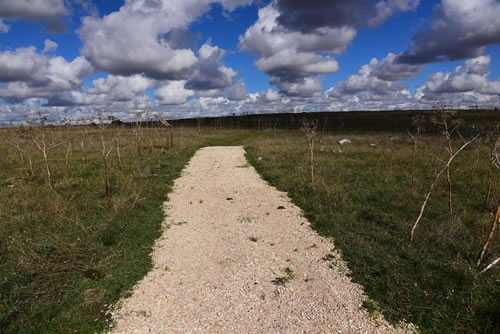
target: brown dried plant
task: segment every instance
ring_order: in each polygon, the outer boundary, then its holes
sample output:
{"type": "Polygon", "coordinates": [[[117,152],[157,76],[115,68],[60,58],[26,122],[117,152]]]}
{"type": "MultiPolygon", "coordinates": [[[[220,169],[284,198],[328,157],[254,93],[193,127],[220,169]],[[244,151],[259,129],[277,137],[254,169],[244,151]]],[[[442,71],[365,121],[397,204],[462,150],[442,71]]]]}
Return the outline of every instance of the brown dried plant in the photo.
{"type": "Polygon", "coordinates": [[[411,138],[413,142],[412,160],[411,171],[411,178],[410,195],[414,195],[415,179],[415,163],[418,141],[421,132],[425,131],[423,126],[425,122],[425,117],[421,115],[417,115],[412,118],[412,126],[414,129],[414,135],[409,130],[408,133],[411,138]]]}
{"type": "Polygon", "coordinates": [[[457,112],[446,110],[443,108],[437,112],[437,116],[434,116],[431,120],[436,124],[441,127],[442,133],[446,138],[446,150],[448,154],[447,160],[438,159],[444,164],[441,169],[437,171],[431,184],[424,201],[421,207],[420,212],[414,224],[410,233],[410,241],[414,240],[414,233],[422,217],[430,196],[442,174],[446,172],[447,176],[449,197],[448,195],[449,213],[453,216],[452,195],[452,187],[450,171],[451,165],[456,156],[468,146],[479,138],[481,134],[478,134],[471,139],[466,140],[461,136],[463,143],[461,147],[455,150],[453,148],[451,142],[451,136],[462,123],[460,120],[456,121],[450,119],[457,112]]]}
{"type": "MultiPolygon", "coordinates": [[[[32,139],[38,149],[42,155],[45,165],[47,176],[47,181],[49,188],[53,189],[51,171],[49,164],[48,153],[51,150],[61,145],[61,143],[55,143],[53,139],[48,137],[46,127],[46,121],[48,117],[40,112],[37,113],[39,122],[38,125],[38,132],[35,132],[32,139]]],[[[36,120],[33,120],[33,124],[35,124],[36,120]]]]}
{"type": "MultiPolygon", "coordinates": [[[[489,133],[488,137],[489,141],[492,145],[490,156],[490,160],[497,171],[500,171],[500,124],[497,124],[495,129],[489,133]]],[[[489,245],[497,229],[500,225],[500,200],[497,204],[496,214],[494,216],[490,232],[486,241],[484,244],[477,261],[477,267],[479,267],[489,245]]],[[[482,273],[488,270],[500,261],[500,258],[498,258],[480,272],[482,273]]],[[[490,175],[489,176],[487,201],[489,202],[489,197],[491,188],[491,184],[490,175]]]]}
{"type": "Polygon", "coordinates": [[[308,144],[310,156],[311,178],[311,183],[314,188],[314,140],[316,133],[318,121],[316,120],[309,121],[304,119],[303,124],[302,130],[304,133],[308,144]]]}

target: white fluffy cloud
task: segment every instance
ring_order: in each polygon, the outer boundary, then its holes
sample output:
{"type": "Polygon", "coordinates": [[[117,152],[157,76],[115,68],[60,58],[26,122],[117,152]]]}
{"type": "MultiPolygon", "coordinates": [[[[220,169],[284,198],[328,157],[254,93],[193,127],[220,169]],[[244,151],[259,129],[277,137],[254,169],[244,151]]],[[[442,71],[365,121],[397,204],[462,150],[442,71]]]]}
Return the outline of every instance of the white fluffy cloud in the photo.
{"type": "MultiPolygon", "coordinates": [[[[154,79],[183,80],[193,79],[187,85],[194,85],[198,89],[197,83],[206,79],[206,62],[218,62],[223,53],[220,49],[215,50],[209,48],[217,48],[207,45],[199,51],[201,60],[191,48],[193,43],[184,43],[190,33],[187,29],[190,23],[209,10],[212,3],[221,1],[207,0],[128,0],[119,10],[101,18],[93,17],[84,17],[82,25],[78,32],[83,42],[82,54],[96,67],[115,75],[122,75],[143,74],[154,79]],[[206,52],[210,53],[208,57],[204,57],[206,52]]],[[[227,78],[233,76],[232,70],[224,67],[219,67],[217,75],[220,82],[208,81],[208,85],[219,86],[227,84],[227,78]]],[[[227,1],[221,3],[231,10],[239,5],[248,3],[248,1],[227,1]]],[[[209,89],[214,87],[204,87],[209,89]]]]}
{"type": "Polygon", "coordinates": [[[324,28],[321,34],[315,33],[304,33],[297,31],[290,31],[280,26],[276,20],[280,14],[275,5],[271,4],[259,10],[259,20],[246,31],[244,35],[240,36],[239,49],[257,55],[259,59],[255,62],[258,68],[272,76],[272,82],[281,84],[280,88],[286,94],[293,93],[286,88],[307,77],[328,73],[336,73],[339,69],[338,63],[332,57],[320,55],[319,51],[339,54],[354,37],[356,33],[354,29],[348,27],[334,28],[324,28]]]}
{"type": "Polygon", "coordinates": [[[427,63],[440,61],[473,58],[483,54],[485,45],[500,44],[500,2],[496,0],[442,0],[440,5],[436,6],[433,19],[428,29],[418,33],[414,36],[413,41],[407,51],[400,55],[398,61],[404,63],[427,63]]]}
{"type": "Polygon", "coordinates": [[[39,97],[47,97],[55,95],[64,91],[68,91],[76,89],[80,87],[85,76],[91,74],[93,69],[87,60],[80,56],[69,62],[62,57],[55,57],[37,53],[35,47],[29,47],[16,49],[15,52],[9,51],[0,52],[0,82],[7,82],[0,90],[0,96],[11,101],[19,101],[26,98],[39,97]]]}
{"type": "Polygon", "coordinates": [[[473,104],[496,103],[500,103],[500,80],[492,81],[488,80],[489,68],[491,61],[491,56],[479,56],[479,57],[467,60],[463,66],[458,66],[454,72],[438,72],[432,75],[422,87],[418,90],[418,94],[422,102],[427,103],[435,103],[441,101],[454,104],[461,104],[466,103],[473,104]]]}
{"type": "Polygon", "coordinates": [[[183,104],[187,102],[188,98],[194,96],[194,91],[185,88],[185,81],[173,81],[168,83],[168,84],[157,89],[154,94],[156,98],[161,104],[172,105],[176,105],[183,104]]]}
{"type": "Polygon", "coordinates": [[[246,85],[243,81],[240,81],[229,87],[226,91],[226,95],[229,100],[234,101],[241,101],[246,99],[248,95],[248,93],[246,85]]]}
{"type": "MultiPolygon", "coordinates": [[[[64,25],[61,18],[68,15],[70,11],[66,5],[64,0],[4,0],[0,2],[0,18],[7,19],[14,19],[21,18],[36,22],[47,22],[45,30],[49,32],[56,32],[64,30],[64,25]]],[[[0,22],[0,29],[4,32],[8,31],[8,26],[0,22]]]]}
{"type": "Polygon", "coordinates": [[[406,11],[414,9],[418,6],[419,0],[384,0],[372,5],[362,0],[357,0],[348,2],[328,0],[299,1],[295,0],[275,0],[259,11],[259,17],[256,23],[247,30],[244,35],[240,36],[239,45],[240,50],[255,54],[258,58],[255,63],[258,68],[271,76],[270,82],[278,87],[284,94],[292,96],[311,96],[317,94],[322,88],[320,79],[316,78],[317,75],[337,72],[340,68],[337,62],[331,55],[341,54],[355,36],[357,27],[366,24],[367,20],[372,20],[371,25],[379,24],[398,11],[406,11]]]}
{"type": "Polygon", "coordinates": [[[202,90],[223,88],[231,85],[237,74],[234,70],[223,65],[221,61],[225,51],[215,46],[211,46],[209,42],[207,42],[199,49],[199,60],[193,73],[190,78],[186,83],[186,88],[196,90],[202,90]]]}
{"type": "Polygon", "coordinates": [[[278,92],[270,88],[265,92],[261,93],[261,95],[260,95],[264,101],[269,102],[276,102],[281,100],[281,97],[278,92]]]}
{"type": "Polygon", "coordinates": [[[298,97],[307,98],[321,95],[322,89],[322,77],[314,77],[294,78],[293,80],[280,78],[281,77],[271,77],[270,83],[274,85],[279,88],[281,92],[288,96],[293,97],[298,97]]]}
{"type": "Polygon", "coordinates": [[[329,100],[337,106],[343,105],[353,109],[393,109],[397,106],[401,107],[415,102],[407,88],[407,83],[398,79],[406,79],[413,76],[419,68],[411,66],[406,66],[409,68],[401,68],[400,72],[394,71],[394,67],[398,68],[402,65],[394,64],[395,55],[390,53],[387,57],[379,61],[374,57],[369,64],[363,65],[356,74],[352,75],[344,81],[338,83],[333,87],[326,91],[326,95],[329,100]]]}
{"type": "Polygon", "coordinates": [[[403,80],[412,78],[416,76],[422,69],[425,65],[415,64],[402,64],[397,62],[397,58],[398,56],[390,52],[385,58],[379,61],[375,58],[372,59],[369,65],[371,74],[382,80],[389,81],[403,80]]]}
{"type": "Polygon", "coordinates": [[[139,95],[143,95],[147,89],[152,87],[156,84],[154,80],[147,78],[142,75],[137,74],[128,77],[108,75],[106,79],[103,78],[99,78],[93,81],[93,88],[88,89],[87,93],[95,95],[102,94],[106,95],[110,100],[121,101],[131,99],[139,95]]]}

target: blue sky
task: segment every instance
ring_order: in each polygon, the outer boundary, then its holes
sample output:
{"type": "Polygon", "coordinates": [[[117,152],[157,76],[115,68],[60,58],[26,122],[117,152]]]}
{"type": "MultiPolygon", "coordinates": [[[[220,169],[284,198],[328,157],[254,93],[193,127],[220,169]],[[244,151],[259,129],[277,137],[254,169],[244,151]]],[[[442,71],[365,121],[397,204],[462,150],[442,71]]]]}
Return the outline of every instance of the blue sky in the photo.
{"type": "Polygon", "coordinates": [[[500,107],[500,3],[495,0],[353,0],[348,2],[332,0],[131,0],[125,1],[87,0],[18,0],[0,3],[0,122],[22,119],[27,114],[39,111],[57,117],[83,118],[93,114],[99,108],[109,109],[119,118],[132,119],[147,106],[168,118],[223,115],[259,112],[409,109],[427,109],[442,101],[460,107],[475,105],[487,108],[500,107]]]}

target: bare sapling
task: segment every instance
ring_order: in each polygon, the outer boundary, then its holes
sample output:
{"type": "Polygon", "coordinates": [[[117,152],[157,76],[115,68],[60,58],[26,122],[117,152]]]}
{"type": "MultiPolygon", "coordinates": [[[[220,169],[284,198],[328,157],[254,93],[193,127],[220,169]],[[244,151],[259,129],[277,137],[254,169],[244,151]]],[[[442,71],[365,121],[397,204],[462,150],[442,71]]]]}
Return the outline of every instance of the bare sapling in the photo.
{"type": "Polygon", "coordinates": [[[105,140],[105,131],[107,127],[111,124],[108,117],[106,117],[107,112],[99,109],[97,111],[98,115],[100,135],[101,139],[102,151],[102,158],[104,167],[105,181],[105,191],[107,198],[108,206],[112,207],[112,198],[110,182],[108,163],[108,158],[113,149],[113,145],[114,141],[111,141],[111,144],[108,145],[105,140]]]}
{"type": "Polygon", "coordinates": [[[47,176],[47,182],[50,189],[53,189],[51,173],[48,157],[48,152],[62,144],[59,143],[57,144],[47,139],[45,123],[47,119],[47,115],[45,115],[38,111],[39,123],[39,135],[33,137],[33,141],[38,149],[42,155],[45,165],[47,176]]]}
{"type": "Polygon", "coordinates": [[[416,133],[412,134],[409,130],[408,133],[411,138],[413,142],[412,162],[411,169],[411,178],[410,195],[414,196],[415,188],[415,162],[418,143],[418,140],[421,132],[424,131],[423,125],[426,119],[422,116],[415,116],[412,120],[412,125],[416,133]]]}
{"type": "Polygon", "coordinates": [[[142,128],[141,130],[142,123],[144,119],[144,111],[140,111],[136,113],[136,126],[134,130],[136,145],[136,151],[138,155],[141,155],[141,144],[143,137],[142,128]]]}
{"type": "Polygon", "coordinates": [[[302,129],[306,137],[309,149],[310,156],[311,178],[311,183],[314,188],[314,139],[316,134],[317,126],[317,121],[315,120],[313,121],[305,121],[304,120],[302,129]]]}
{"type": "Polygon", "coordinates": [[[121,157],[120,146],[120,133],[118,133],[115,139],[116,143],[116,148],[117,154],[119,165],[119,169],[121,170],[123,169],[121,157]]]}
{"type": "Polygon", "coordinates": [[[154,139],[153,132],[153,119],[152,108],[148,105],[146,108],[146,113],[148,128],[148,141],[149,153],[152,153],[153,151],[154,144],[153,137],[154,139]]]}
{"type": "MultiPolygon", "coordinates": [[[[441,134],[445,137],[446,141],[446,149],[449,159],[453,154],[452,139],[452,135],[458,128],[462,124],[461,120],[453,120],[452,117],[456,114],[456,110],[449,110],[445,109],[443,103],[441,107],[437,112],[435,116],[431,119],[435,125],[441,128],[441,134]]],[[[451,169],[451,164],[447,166],[446,171],[448,186],[448,200],[449,212],[450,216],[453,216],[453,194],[452,190],[451,169]]]]}
{"type": "MultiPolygon", "coordinates": [[[[500,131],[498,123],[495,131],[489,135],[489,139],[491,140],[492,144],[491,156],[490,157],[492,164],[496,169],[498,171],[500,171],[500,131]]],[[[500,225],[500,201],[497,206],[496,215],[495,213],[490,232],[486,241],[479,255],[477,262],[477,266],[478,268],[490,243],[494,235],[496,230],[500,225]]],[[[491,190],[491,184],[490,175],[489,175],[488,198],[491,190]]],[[[486,268],[481,273],[487,270],[492,266],[500,259],[496,259],[491,265],[486,268]]]]}
{"type": "Polygon", "coordinates": [[[442,169],[438,171],[434,177],[433,181],[430,186],[430,188],[421,207],[420,212],[414,224],[410,234],[410,241],[413,241],[416,228],[422,217],[426,206],[431,194],[434,189],[436,184],[440,177],[443,173],[449,170],[451,164],[457,155],[469,145],[480,137],[480,133],[473,138],[469,140],[464,142],[464,143],[459,149],[452,153],[448,160],[444,165],[442,169]]]}
{"type": "Polygon", "coordinates": [[[80,135],[80,147],[82,158],[82,172],[85,168],[86,162],[86,156],[85,141],[85,137],[87,137],[88,133],[87,123],[84,119],[83,121],[82,119],[80,127],[81,128],[80,135]]]}
{"type": "Polygon", "coordinates": [[[63,118],[60,123],[64,126],[66,134],[66,145],[65,166],[65,172],[66,172],[69,166],[70,157],[72,150],[72,142],[71,123],[71,119],[67,118],[63,118]]]}
{"type": "Polygon", "coordinates": [[[166,130],[166,140],[167,150],[169,150],[173,148],[173,127],[169,122],[159,115],[158,114],[154,114],[154,117],[163,125],[166,130]]]}

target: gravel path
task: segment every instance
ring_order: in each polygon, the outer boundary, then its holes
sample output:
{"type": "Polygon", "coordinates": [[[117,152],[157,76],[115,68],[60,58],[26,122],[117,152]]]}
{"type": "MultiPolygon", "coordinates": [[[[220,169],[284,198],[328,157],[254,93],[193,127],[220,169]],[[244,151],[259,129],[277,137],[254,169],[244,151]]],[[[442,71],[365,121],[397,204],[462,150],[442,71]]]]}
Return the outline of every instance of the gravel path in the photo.
{"type": "Polygon", "coordinates": [[[334,250],[332,242],[319,236],[311,229],[308,221],[302,217],[300,209],[291,203],[285,194],[266,184],[247,162],[242,147],[208,147],[198,151],[177,181],[166,205],[165,233],[157,242],[153,254],[155,268],[136,286],[131,297],[123,300],[113,312],[115,323],[114,333],[391,333],[410,332],[409,327],[395,329],[382,318],[373,319],[360,307],[364,298],[361,286],[351,283],[347,275],[348,269],[334,250]]]}

